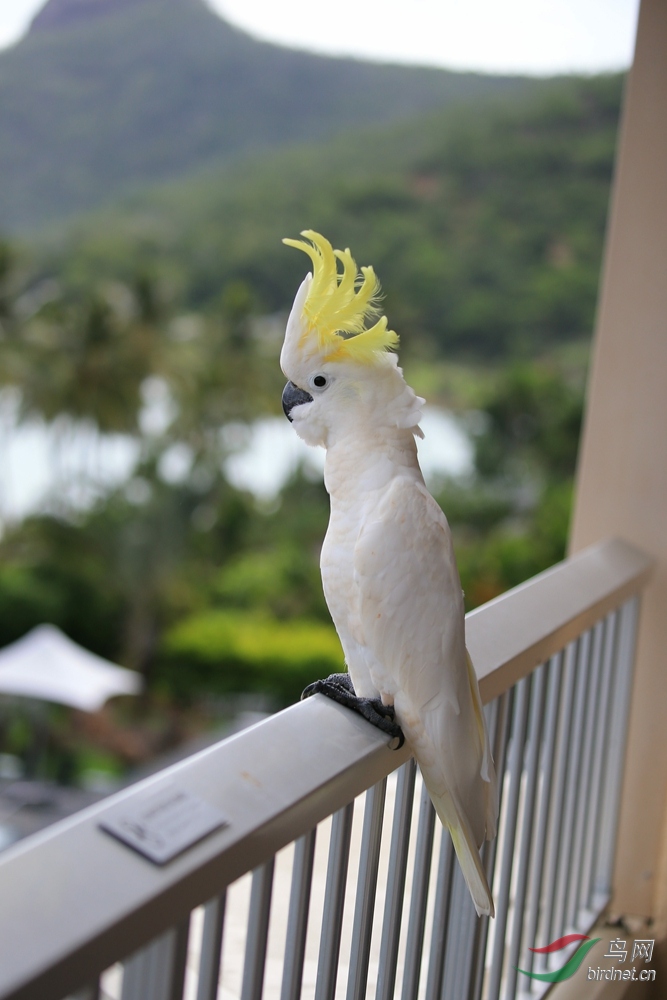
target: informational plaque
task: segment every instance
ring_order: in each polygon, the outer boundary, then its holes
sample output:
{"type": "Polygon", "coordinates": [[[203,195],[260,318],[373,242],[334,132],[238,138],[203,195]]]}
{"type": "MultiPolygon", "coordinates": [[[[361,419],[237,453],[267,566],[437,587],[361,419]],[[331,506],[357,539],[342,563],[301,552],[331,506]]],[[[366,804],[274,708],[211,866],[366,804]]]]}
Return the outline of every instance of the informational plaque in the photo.
{"type": "Polygon", "coordinates": [[[226,818],[219,810],[195,795],[170,784],[156,792],[138,796],[100,822],[101,828],[156,864],[163,865],[195,844],[214,831],[228,825],[226,818]]]}

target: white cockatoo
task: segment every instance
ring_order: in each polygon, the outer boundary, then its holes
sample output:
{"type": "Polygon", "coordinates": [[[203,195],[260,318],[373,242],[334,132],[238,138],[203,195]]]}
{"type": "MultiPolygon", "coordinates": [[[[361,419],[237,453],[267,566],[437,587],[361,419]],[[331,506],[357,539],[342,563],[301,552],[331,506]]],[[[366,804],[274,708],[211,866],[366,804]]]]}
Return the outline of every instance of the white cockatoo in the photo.
{"type": "Polygon", "coordinates": [[[447,519],[426,488],[418,462],[416,445],[423,401],[406,383],[393,352],[399,341],[383,316],[367,328],[367,320],[377,317],[379,285],[372,267],[358,268],[349,250],[337,251],[319,233],[304,231],[307,241],[283,241],[308,253],[314,266],[299,288],[290,314],[280,361],[288,382],[283,393],[283,408],[299,436],[309,444],[326,448],[325,483],[331,502],[331,515],[320,558],[324,593],[344,651],[348,671],[312,685],[306,693],[320,691],[354,708],[389,732],[398,732],[394,716],[420,766],[423,778],[441,822],[448,828],[477,913],[493,915],[495,908],[477,847],[495,835],[497,812],[496,779],[476,676],[465,647],[463,597],[447,519]]]}

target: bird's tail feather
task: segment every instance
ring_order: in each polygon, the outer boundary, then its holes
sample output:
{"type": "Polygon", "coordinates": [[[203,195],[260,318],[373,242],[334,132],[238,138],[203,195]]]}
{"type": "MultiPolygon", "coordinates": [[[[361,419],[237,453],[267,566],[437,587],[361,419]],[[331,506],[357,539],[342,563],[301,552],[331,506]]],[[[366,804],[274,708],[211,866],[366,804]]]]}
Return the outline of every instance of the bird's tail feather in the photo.
{"type": "Polygon", "coordinates": [[[431,797],[440,820],[449,831],[463,875],[469,890],[478,916],[484,915],[495,917],[495,910],[491,892],[479,852],[467,820],[459,813],[450,795],[431,797]]]}

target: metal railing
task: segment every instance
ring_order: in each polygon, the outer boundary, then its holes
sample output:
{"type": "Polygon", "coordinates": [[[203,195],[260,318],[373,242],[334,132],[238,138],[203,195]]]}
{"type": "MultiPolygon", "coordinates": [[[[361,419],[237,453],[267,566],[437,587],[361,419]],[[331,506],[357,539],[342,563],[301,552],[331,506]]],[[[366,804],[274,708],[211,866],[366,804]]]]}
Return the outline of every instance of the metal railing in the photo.
{"type": "Polygon", "coordinates": [[[441,829],[407,749],[389,750],[384,735],[347,710],[317,695],[9,849],[0,860],[0,1000],[58,1000],[69,995],[93,1000],[104,995],[129,1000],[213,1000],[217,997],[334,1000],[427,1000],[537,996],[549,985],[516,971],[544,972],[531,950],[571,931],[587,932],[603,909],[610,893],[639,600],[652,561],[625,542],[608,541],[566,561],[467,616],[467,642],[479,676],[502,794],[499,833],[483,854],[496,905],[496,920],[477,919],[448,837],[441,829]],[[164,865],[156,865],[103,831],[99,825],[166,789],[183,790],[223,812],[227,823],[164,865]]]}

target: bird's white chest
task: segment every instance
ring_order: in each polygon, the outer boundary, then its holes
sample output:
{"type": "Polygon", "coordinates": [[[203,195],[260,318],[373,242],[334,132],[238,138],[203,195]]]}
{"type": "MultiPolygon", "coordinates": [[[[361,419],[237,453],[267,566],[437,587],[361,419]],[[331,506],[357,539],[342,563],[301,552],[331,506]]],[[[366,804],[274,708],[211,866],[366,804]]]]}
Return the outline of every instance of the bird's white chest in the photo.
{"type": "Polygon", "coordinates": [[[342,644],[347,665],[357,694],[363,697],[381,697],[388,702],[392,701],[394,684],[377,656],[372,642],[366,632],[361,614],[361,598],[359,584],[355,569],[355,552],[362,528],[373,518],[375,510],[384,495],[383,491],[371,491],[361,500],[358,496],[355,503],[348,503],[332,498],[331,515],[321,554],[321,569],[324,593],[332,618],[342,644]]]}
{"type": "Polygon", "coordinates": [[[355,620],[358,600],[354,569],[354,552],[363,521],[358,511],[342,509],[332,502],[331,515],[321,554],[321,567],[323,586],[328,606],[335,624],[340,634],[341,628],[352,635],[356,635],[357,641],[361,639],[359,622],[355,620]]]}
{"type": "Polygon", "coordinates": [[[354,553],[363,521],[362,517],[332,507],[332,514],[322,550],[321,561],[322,580],[326,600],[343,648],[347,665],[357,696],[374,698],[380,696],[386,700],[391,688],[384,676],[385,672],[365,634],[360,614],[360,596],[354,568],[354,553]]]}
{"type": "Polygon", "coordinates": [[[331,515],[321,554],[321,570],[325,597],[344,650],[346,660],[357,694],[366,697],[380,696],[391,701],[394,684],[376,654],[372,640],[362,620],[360,587],[355,567],[357,545],[362,531],[377,518],[392,483],[405,477],[421,480],[412,433],[396,432],[395,439],[347,441],[345,448],[328,449],[325,467],[325,482],[331,498],[331,515]]]}

